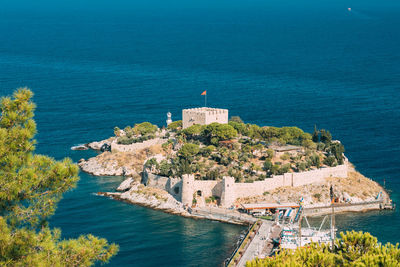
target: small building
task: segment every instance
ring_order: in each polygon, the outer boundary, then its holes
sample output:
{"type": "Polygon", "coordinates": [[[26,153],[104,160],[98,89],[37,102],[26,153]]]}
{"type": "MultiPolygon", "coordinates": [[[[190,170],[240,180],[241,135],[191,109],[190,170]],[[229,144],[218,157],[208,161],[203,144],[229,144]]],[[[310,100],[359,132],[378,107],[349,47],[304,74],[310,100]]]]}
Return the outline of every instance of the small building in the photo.
{"type": "Polygon", "coordinates": [[[204,107],[200,107],[202,108],[198,108],[184,109],[182,111],[182,125],[184,129],[196,124],[203,125],[207,125],[215,122],[219,123],[224,124],[228,123],[228,109],[223,109],[204,107]]]}
{"type": "Polygon", "coordinates": [[[285,145],[283,146],[271,146],[267,147],[274,150],[276,156],[280,156],[286,153],[291,154],[289,155],[294,155],[300,152],[303,152],[304,149],[303,148],[299,146],[289,145],[285,145]]]}
{"type": "Polygon", "coordinates": [[[281,213],[279,217],[293,217],[296,215],[294,211],[298,211],[300,207],[301,206],[297,203],[284,203],[280,204],[276,203],[253,203],[249,204],[241,204],[243,210],[247,212],[249,214],[254,215],[252,216],[259,215],[257,216],[268,214],[268,215],[272,215],[277,212],[281,213]]]}

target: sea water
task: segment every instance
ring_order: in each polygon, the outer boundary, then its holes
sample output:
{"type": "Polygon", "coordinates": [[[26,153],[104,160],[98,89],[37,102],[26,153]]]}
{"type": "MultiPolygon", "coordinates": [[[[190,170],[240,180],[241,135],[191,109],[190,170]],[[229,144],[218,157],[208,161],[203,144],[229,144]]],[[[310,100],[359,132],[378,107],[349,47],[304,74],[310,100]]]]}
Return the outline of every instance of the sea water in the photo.
{"type": "MultiPolygon", "coordinates": [[[[399,200],[400,182],[400,122],[400,37],[399,30],[400,22],[398,1],[293,1],[213,1],[122,1],[66,1],[62,3],[51,1],[16,1],[3,2],[0,12],[0,95],[10,95],[15,88],[27,86],[34,90],[37,107],[35,118],[38,124],[37,151],[59,159],[70,156],[74,161],[96,155],[94,151],[70,151],[71,146],[110,137],[115,126],[122,127],[147,120],[160,126],[165,125],[166,113],[170,110],[174,120],[180,119],[182,108],[202,106],[204,100],[200,94],[207,89],[209,106],[229,109],[230,115],[239,115],[245,122],[276,126],[297,126],[310,132],[316,127],[330,130],[334,138],[342,141],[346,148],[346,155],[361,173],[381,183],[385,180],[394,200],[399,200]]],[[[113,191],[123,179],[119,177],[95,177],[82,173],[77,188],[65,195],[51,221],[51,227],[61,227],[64,239],[90,233],[120,244],[120,253],[110,261],[110,266],[215,266],[221,264],[233,249],[237,238],[243,227],[216,222],[188,219],[96,196],[97,191],[113,191]]],[[[356,229],[370,232],[384,242],[398,242],[400,238],[398,211],[378,211],[369,213],[337,215],[338,230],[356,229]]]]}

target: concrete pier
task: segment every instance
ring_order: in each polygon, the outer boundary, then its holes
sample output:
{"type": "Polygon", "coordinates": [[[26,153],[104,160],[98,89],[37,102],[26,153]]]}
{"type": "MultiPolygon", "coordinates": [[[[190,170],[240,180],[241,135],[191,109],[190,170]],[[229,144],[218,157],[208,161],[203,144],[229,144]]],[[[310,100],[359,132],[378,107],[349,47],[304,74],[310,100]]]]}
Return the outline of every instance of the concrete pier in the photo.
{"type": "Polygon", "coordinates": [[[257,233],[253,239],[251,241],[246,250],[242,256],[239,262],[236,266],[242,267],[246,266],[246,262],[251,260],[260,255],[261,255],[267,242],[268,235],[271,227],[273,223],[272,221],[268,221],[262,220],[262,223],[257,233]]]}

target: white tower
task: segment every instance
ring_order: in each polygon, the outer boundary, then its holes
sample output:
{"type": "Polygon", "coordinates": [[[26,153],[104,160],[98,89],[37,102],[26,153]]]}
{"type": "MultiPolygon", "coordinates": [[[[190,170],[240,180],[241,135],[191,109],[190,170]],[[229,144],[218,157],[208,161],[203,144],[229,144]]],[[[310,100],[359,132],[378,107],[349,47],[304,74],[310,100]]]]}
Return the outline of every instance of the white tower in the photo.
{"type": "Polygon", "coordinates": [[[172,121],[171,117],[172,115],[169,111],[167,114],[167,121],[166,119],[167,127],[172,121]]]}

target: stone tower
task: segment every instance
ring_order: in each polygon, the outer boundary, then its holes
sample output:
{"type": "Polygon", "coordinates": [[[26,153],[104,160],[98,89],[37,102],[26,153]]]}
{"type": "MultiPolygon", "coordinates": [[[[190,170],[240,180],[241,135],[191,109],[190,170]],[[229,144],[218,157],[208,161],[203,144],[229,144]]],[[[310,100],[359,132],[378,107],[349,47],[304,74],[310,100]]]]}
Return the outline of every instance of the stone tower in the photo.
{"type": "Polygon", "coordinates": [[[166,119],[167,126],[172,122],[172,118],[170,117],[172,116],[171,112],[168,112],[167,115],[167,121],[166,119]]]}
{"type": "Polygon", "coordinates": [[[194,175],[192,174],[184,174],[182,177],[182,181],[181,200],[182,204],[185,205],[191,206],[192,205],[194,190],[194,175]]]}
{"type": "Polygon", "coordinates": [[[225,176],[222,181],[222,187],[221,202],[221,206],[224,207],[228,208],[233,205],[235,200],[236,200],[235,193],[235,187],[234,189],[235,180],[233,177],[225,176]]]}

